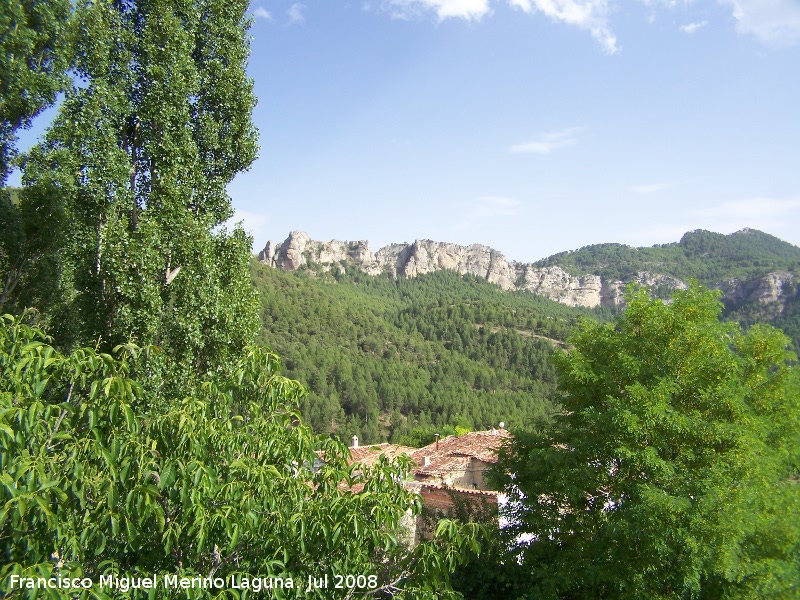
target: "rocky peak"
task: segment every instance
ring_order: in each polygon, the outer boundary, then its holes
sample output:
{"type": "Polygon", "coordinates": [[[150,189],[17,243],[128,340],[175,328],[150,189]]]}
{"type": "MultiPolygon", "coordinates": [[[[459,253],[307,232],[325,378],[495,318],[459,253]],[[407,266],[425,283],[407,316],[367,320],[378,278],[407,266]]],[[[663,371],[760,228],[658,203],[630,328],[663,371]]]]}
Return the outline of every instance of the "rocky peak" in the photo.
{"type": "Polygon", "coordinates": [[[290,271],[309,266],[310,261],[330,268],[330,265],[344,261],[351,261],[357,264],[366,266],[374,260],[367,241],[344,242],[335,240],[328,242],[322,242],[311,240],[309,235],[303,231],[292,231],[283,243],[267,242],[265,247],[258,255],[259,261],[274,267],[290,271]]]}
{"type": "Polygon", "coordinates": [[[388,271],[395,277],[412,277],[440,270],[450,270],[484,278],[505,290],[520,289],[543,295],[568,305],[594,307],[604,303],[602,278],[594,275],[574,276],[558,267],[537,268],[529,264],[509,262],[501,252],[481,244],[466,246],[429,240],[415,240],[413,244],[402,243],[385,246],[372,254],[366,241],[351,242],[334,240],[323,242],[311,240],[307,233],[295,230],[281,244],[270,241],[258,255],[260,262],[285,270],[296,270],[308,266],[311,261],[327,271],[335,265],[345,268],[351,265],[373,275],[388,271]]]}
{"type": "MultiPolygon", "coordinates": [[[[525,290],[571,306],[595,307],[600,306],[620,306],[624,304],[623,292],[626,285],[632,282],[642,285],[665,297],[675,290],[689,287],[684,281],[666,275],[642,271],[626,277],[624,281],[607,279],[592,274],[573,275],[558,266],[537,266],[527,263],[509,262],[501,252],[481,244],[466,246],[429,240],[415,240],[412,244],[402,243],[385,246],[373,254],[367,241],[315,241],[304,231],[293,231],[281,244],[270,241],[258,255],[260,262],[285,270],[295,270],[315,265],[327,271],[335,265],[344,269],[354,267],[372,275],[388,272],[393,276],[407,278],[442,270],[451,270],[461,274],[470,274],[484,278],[505,290],[525,290]]],[[[788,298],[798,295],[794,274],[780,271],[753,281],[724,280],[714,286],[724,292],[723,300],[729,307],[744,303],[774,304],[779,311],[788,298]]]]}

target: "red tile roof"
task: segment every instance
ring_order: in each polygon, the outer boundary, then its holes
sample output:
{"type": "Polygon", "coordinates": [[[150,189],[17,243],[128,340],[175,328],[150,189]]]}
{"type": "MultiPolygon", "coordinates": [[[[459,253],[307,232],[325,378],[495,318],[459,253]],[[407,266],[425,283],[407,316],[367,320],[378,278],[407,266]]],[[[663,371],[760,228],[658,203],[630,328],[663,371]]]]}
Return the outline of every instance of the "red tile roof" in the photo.
{"type": "Polygon", "coordinates": [[[402,454],[407,454],[418,466],[412,469],[412,474],[424,477],[445,475],[455,471],[462,471],[468,468],[471,459],[476,459],[486,463],[497,463],[497,451],[504,442],[511,437],[510,433],[502,428],[483,431],[469,432],[459,436],[448,436],[439,440],[438,447],[436,442],[419,449],[393,444],[385,443],[361,446],[350,449],[351,457],[350,463],[358,462],[371,467],[381,455],[393,459],[402,454]],[[424,465],[424,457],[429,457],[429,465],[424,465]]]}
{"type": "Polygon", "coordinates": [[[447,473],[466,469],[469,465],[471,457],[486,463],[497,463],[497,451],[504,442],[511,437],[508,431],[501,429],[486,430],[466,433],[460,436],[449,436],[422,448],[413,451],[410,456],[418,466],[413,472],[424,476],[435,475],[442,475],[447,473]],[[429,458],[430,464],[425,467],[424,462],[425,457],[429,458]]]}
{"type": "Polygon", "coordinates": [[[351,458],[351,462],[358,462],[371,467],[377,460],[379,456],[383,455],[390,459],[393,459],[402,454],[410,455],[416,449],[409,447],[394,444],[383,443],[367,446],[360,446],[356,448],[350,448],[351,458]]]}

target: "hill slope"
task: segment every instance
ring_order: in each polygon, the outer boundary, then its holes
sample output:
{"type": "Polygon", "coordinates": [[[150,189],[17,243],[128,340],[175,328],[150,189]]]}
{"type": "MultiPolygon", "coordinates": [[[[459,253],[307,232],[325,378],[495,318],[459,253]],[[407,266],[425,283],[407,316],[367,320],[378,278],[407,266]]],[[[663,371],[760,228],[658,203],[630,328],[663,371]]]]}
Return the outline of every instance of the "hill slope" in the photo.
{"type": "MultiPolygon", "coordinates": [[[[539,288],[522,285],[522,291],[505,291],[488,281],[501,271],[499,253],[484,246],[463,247],[429,241],[390,247],[392,257],[407,271],[385,268],[386,253],[370,254],[366,242],[314,242],[296,233],[271,251],[271,267],[253,260],[252,276],[261,297],[263,329],[259,341],[282,355],[287,373],[310,389],[302,410],[317,432],[335,434],[347,442],[354,434],[367,444],[387,440],[417,445],[430,441],[434,432],[453,433],[456,427],[484,428],[504,422],[509,427],[531,427],[551,416],[556,409],[555,380],[548,356],[575,328],[580,317],[607,319],[620,307],[618,302],[592,308],[571,307],[538,294],[550,278],[589,282],[595,277],[597,288],[620,295],[626,280],[647,284],[655,295],[667,297],[690,278],[723,290],[726,316],[747,326],[766,321],[783,328],[800,345],[800,296],[795,273],[800,274],[800,249],[759,231],[745,230],[728,236],[704,231],[688,232],[679,242],[650,248],[633,248],[617,244],[594,245],[553,256],[523,268],[527,278],[533,272],[546,274],[539,288]],[[366,263],[375,274],[370,276],[359,268],[366,263]]],[[[573,286],[571,299],[579,297],[580,289],[573,286]]],[[[549,289],[546,295],[559,297],[558,290],[549,289]]]]}
{"type": "Polygon", "coordinates": [[[430,438],[435,430],[446,434],[456,425],[466,428],[486,428],[502,421],[509,427],[534,426],[537,420],[548,419],[554,411],[555,379],[548,358],[555,344],[563,342],[582,316],[608,316],[610,312],[571,308],[524,292],[507,293],[477,277],[442,271],[412,279],[368,276],[355,270],[346,274],[338,268],[329,273],[286,272],[253,262],[253,280],[261,296],[264,328],[259,341],[282,355],[286,373],[310,388],[302,411],[317,431],[335,433],[344,441],[357,434],[367,444],[389,439],[418,444],[430,438]]]}
{"type": "Polygon", "coordinates": [[[692,278],[707,286],[713,286],[719,282],[728,279],[753,280],[778,271],[800,271],[800,248],[761,231],[746,229],[727,235],[701,230],[686,233],[678,243],[636,248],[620,244],[600,244],[587,246],[578,250],[559,253],[533,264],[538,267],[557,266],[574,275],[592,274],[608,279],[626,280],[639,271],[647,271],[686,280],[692,278]]]}
{"type": "Polygon", "coordinates": [[[478,244],[465,246],[419,239],[412,244],[393,244],[372,253],[367,242],[313,241],[303,232],[293,232],[280,245],[270,242],[259,255],[260,262],[285,270],[331,271],[355,270],[401,279],[446,270],[473,275],[495,284],[502,289],[525,291],[571,306],[620,308],[623,303],[623,290],[629,282],[646,286],[658,297],[668,298],[675,289],[685,288],[690,279],[721,290],[726,315],[747,325],[757,322],[768,322],[784,329],[800,348],[800,248],[760,231],[746,229],[729,235],[700,230],[686,233],[678,243],[636,248],[620,244],[599,244],[557,254],[532,264],[507,261],[500,251],[478,244]]]}
{"type": "MultiPolygon", "coordinates": [[[[656,273],[683,281],[694,279],[707,286],[722,290],[725,318],[739,321],[745,328],[759,322],[766,322],[783,329],[792,340],[795,349],[800,349],[800,248],[761,231],[745,229],[728,235],[699,230],[686,233],[679,242],[659,246],[635,248],[618,244],[604,244],[588,246],[575,251],[562,252],[536,263],[541,268],[556,266],[574,275],[592,274],[607,280],[632,281],[642,272],[656,273]]],[[[666,297],[673,291],[668,287],[654,292],[666,297]]]]}

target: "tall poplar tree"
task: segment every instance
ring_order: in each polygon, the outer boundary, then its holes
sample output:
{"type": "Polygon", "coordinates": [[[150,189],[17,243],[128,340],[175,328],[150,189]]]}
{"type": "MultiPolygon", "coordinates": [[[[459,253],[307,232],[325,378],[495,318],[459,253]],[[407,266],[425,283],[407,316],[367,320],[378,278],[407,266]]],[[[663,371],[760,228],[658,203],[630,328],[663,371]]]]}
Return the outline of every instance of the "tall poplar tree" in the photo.
{"type": "Polygon", "coordinates": [[[17,130],[29,128],[37,115],[55,101],[56,96],[64,87],[67,54],[65,50],[67,24],[70,13],[70,0],[53,0],[46,2],[31,0],[10,0],[0,4],[0,186],[4,185],[16,154],[15,143],[17,130]]]}
{"type": "Polygon", "coordinates": [[[40,304],[57,344],[23,318],[0,318],[0,597],[41,597],[42,591],[19,584],[19,577],[46,578],[68,574],[100,583],[100,576],[158,576],[158,589],[47,590],[48,597],[115,598],[251,598],[231,585],[231,580],[278,575],[297,582],[287,594],[263,590],[270,597],[296,597],[294,590],[319,577],[330,581],[331,589],[312,589],[302,597],[329,598],[339,575],[348,597],[454,598],[448,575],[476,546],[474,526],[461,529],[447,520],[438,525],[435,539],[409,550],[397,537],[402,518],[419,511],[419,498],[402,485],[410,463],[350,466],[348,449],[334,440],[316,438],[297,412],[302,386],[278,375],[278,358],[257,348],[243,349],[258,327],[255,294],[249,278],[250,240],[240,228],[229,234],[219,228],[233,214],[225,186],[256,157],[256,134],[250,116],[255,100],[245,69],[248,52],[246,0],[82,0],[73,5],[73,83],[45,140],[26,157],[21,210],[49,233],[53,245],[46,250],[58,283],[60,302],[40,304]],[[189,591],[166,584],[165,575],[220,579],[224,584],[189,591]]]}
{"type": "MultiPolygon", "coordinates": [[[[4,187],[18,157],[16,145],[18,130],[30,128],[36,116],[55,102],[58,93],[64,89],[68,80],[65,72],[69,62],[68,41],[68,26],[71,9],[69,0],[52,0],[45,2],[34,0],[10,0],[0,3],[0,312],[5,313],[32,302],[30,281],[34,279],[43,282],[45,273],[49,271],[40,259],[52,237],[30,214],[22,210],[12,192],[4,187]]],[[[49,289],[46,285],[39,289],[49,289]]]]}
{"type": "Polygon", "coordinates": [[[252,339],[258,325],[256,302],[247,270],[251,239],[239,228],[228,234],[221,226],[233,215],[226,185],[255,160],[257,134],[250,117],[256,101],[246,67],[249,50],[247,0],[83,0],[75,5],[73,84],[43,142],[30,153],[25,167],[23,203],[60,220],[60,243],[56,251],[61,298],[57,306],[45,307],[55,339],[65,346],[85,343],[107,348],[128,341],[165,348],[163,353],[151,353],[146,375],[150,382],[167,382],[179,389],[195,375],[221,371],[231,355],[252,339]]]}

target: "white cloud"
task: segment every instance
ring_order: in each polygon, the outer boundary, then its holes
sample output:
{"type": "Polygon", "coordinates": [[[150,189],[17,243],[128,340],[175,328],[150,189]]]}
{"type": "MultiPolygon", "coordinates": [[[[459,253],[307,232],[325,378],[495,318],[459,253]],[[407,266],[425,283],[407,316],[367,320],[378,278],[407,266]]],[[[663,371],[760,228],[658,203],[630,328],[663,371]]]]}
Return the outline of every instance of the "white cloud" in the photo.
{"type": "Polygon", "coordinates": [[[723,218],[742,218],[767,219],[777,217],[800,210],[800,198],[778,199],[760,197],[730,202],[713,207],[694,211],[695,215],[723,218]]]}
{"type": "Polygon", "coordinates": [[[491,11],[489,0],[383,0],[383,6],[393,17],[406,19],[415,17],[426,12],[435,12],[440,21],[449,18],[460,18],[468,20],[479,20],[491,11]]]}
{"type": "MultiPolygon", "coordinates": [[[[730,8],[739,34],[755,35],[764,44],[770,46],[786,46],[800,42],[800,1],[796,0],[716,0],[716,4],[730,8]]],[[[695,0],[640,0],[648,7],[660,6],[669,9],[684,7],[697,3],[695,0]]],[[[681,30],[689,34],[706,25],[706,21],[681,26],[681,30]]],[[[514,2],[527,0],[508,0],[514,2]]]]}
{"type": "Polygon", "coordinates": [[[287,25],[301,24],[305,22],[305,17],[303,13],[306,7],[304,4],[298,3],[293,3],[286,12],[289,19],[287,25]]]}
{"type": "MultiPolygon", "coordinates": [[[[504,2],[512,8],[528,14],[540,13],[551,19],[589,32],[607,53],[614,54],[620,50],[610,24],[610,15],[614,10],[625,5],[619,0],[379,0],[380,8],[395,18],[408,19],[420,17],[430,13],[436,15],[440,21],[450,18],[478,21],[491,14],[494,6],[504,2]]],[[[774,46],[789,45],[800,42],[800,0],[715,0],[717,4],[730,7],[739,33],[756,36],[762,43],[774,46]]],[[[697,0],[640,0],[644,5],[654,11],[658,8],[676,10],[695,4],[697,0]]],[[[708,25],[708,20],[686,23],[679,28],[683,33],[691,34],[708,25]]],[[[372,2],[366,2],[362,5],[365,10],[371,10],[372,2]]],[[[657,19],[653,11],[648,18],[651,24],[657,19]]]]}
{"type": "Polygon", "coordinates": [[[630,189],[634,192],[640,194],[650,194],[665,190],[670,188],[672,186],[670,184],[662,183],[654,183],[650,184],[645,184],[632,186],[630,189]]]}
{"type": "Polygon", "coordinates": [[[610,12],[609,0],[508,0],[510,5],[527,13],[538,11],[556,21],[560,21],[587,31],[599,42],[606,52],[613,54],[619,50],[616,39],[609,26],[608,19],[610,12]]]}
{"type": "Polygon", "coordinates": [[[520,153],[550,154],[554,150],[571,146],[577,144],[577,135],[584,129],[580,127],[573,127],[564,130],[543,134],[536,139],[531,141],[515,145],[510,148],[511,152],[520,153]]]}
{"type": "Polygon", "coordinates": [[[257,19],[261,18],[269,21],[273,20],[271,14],[264,8],[259,6],[255,8],[253,12],[253,16],[257,19]]]}
{"type": "Polygon", "coordinates": [[[517,214],[521,205],[520,201],[513,198],[498,196],[486,196],[478,199],[471,212],[471,217],[480,218],[509,217],[517,214]]]}
{"type": "Polygon", "coordinates": [[[518,199],[502,196],[483,196],[472,202],[461,211],[462,219],[453,225],[453,231],[461,233],[465,231],[478,231],[485,233],[492,225],[504,227],[509,223],[508,219],[517,215],[522,204],[518,199]]]}
{"type": "Polygon", "coordinates": [[[709,22],[705,20],[700,22],[695,22],[684,25],[680,27],[681,31],[687,34],[693,34],[699,29],[706,26],[709,22]]]}
{"type": "MultiPolygon", "coordinates": [[[[663,5],[669,8],[675,8],[678,4],[678,0],[642,0],[643,4],[649,7],[655,5],[663,5]]],[[[693,0],[683,0],[683,4],[689,4],[693,0]]]]}
{"type": "Polygon", "coordinates": [[[796,0],[717,0],[720,4],[729,6],[733,8],[733,16],[737,22],[737,30],[741,33],[755,35],[763,44],[779,46],[795,44],[800,40],[800,3],[796,0]]]}
{"type": "MultiPolygon", "coordinates": [[[[505,0],[511,7],[530,14],[538,11],[553,20],[563,22],[589,32],[602,46],[608,53],[615,53],[618,49],[615,37],[608,26],[608,16],[610,12],[610,0],[505,0]]],[[[478,21],[492,12],[492,4],[500,0],[382,0],[381,7],[394,18],[409,19],[418,17],[431,12],[435,13],[440,21],[449,18],[459,18],[467,20],[478,21]]],[[[363,4],[365,10],[370,10],[371,4],[363,4]]]]}

